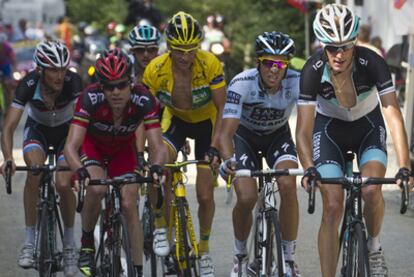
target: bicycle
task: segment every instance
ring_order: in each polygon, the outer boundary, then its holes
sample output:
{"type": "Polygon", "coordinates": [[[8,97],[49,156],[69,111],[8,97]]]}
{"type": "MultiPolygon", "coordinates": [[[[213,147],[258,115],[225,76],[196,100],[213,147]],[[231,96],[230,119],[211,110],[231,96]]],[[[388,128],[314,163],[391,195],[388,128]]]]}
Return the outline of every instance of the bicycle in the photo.
{"type": "MultiPolygon", "coordinates": [[[[57,272],[63,270],[62,264],[63,258],[63,254],[62,249],[59,249],[57,238],[58,233],[61,242],[60,246],[63,245],[63,233],[62,222],[58,207],[59,203],[58,197],[55,191],[53,173],[56,171],[70,171],[70,167],[59,167],[55,165],[56,159],[53,148],[49,148],[48,155],[47,164],[39,166],[17,166],[15,171],[28,171],[42,175],[39,187],[38,215],[36,224],[34,252],[33,257],[34,263],[34,267],[39,273],[39,277],[45,277],[56,276],[57,272]]],[[[12,194],[11,177],[11,164],[10,160],[7,164],[5,172],[6,190],[8,194],[12,194]]]]}
{"type": "MultiPolygon", "coordinates": [[[[346,173],[345,177],[333,178],[321,178],[321,184],[331,184],[342,185],[346,191],[345,210],[342,222],[340,234],[340,244],[342,248],[342,264],[340,272],[341,277],[370,277],[370,272],[367,245],[367,235],[365,225],[363,221],[362,206],[362,187],[370,185],[395,184],[396,178],[383,178],[361,177],[360,172],[353,172],[353,167],[354,153],[348,152],[346,156],[346,173]]],[[[406,212],[408,205],[408,183],[404,182],[402,186],[402,197],[400,213],[403,214],[406,212]]],[[[313,213],[315,200],[314,196],[315,190],[315,185],[313,182],[311,189],[309,200],[310,213],[313,213]]]]}
{"type": "MultiPolygon", "coordinates": [[[[170,255],[173,260],[175,269],[178,276],[190,277],[193,276],[197,277],[200,276],[198,264],[199,256],[196,236],[191,214],[186,196],[184,174],[181,169],[190,164],[202,164],[206,165],[210,162],[203,160],[188,160],[181,162],[177,162],[169,164],[165,164],[164,167],[170,170],[172,175],[172,191],[174,196],[171,203],[168,230],[168,237],[169,241],[172,241],[172,231],[174,226],[175,232],[175,244],[170,254],[170,255]]],[[[163,269],[164,273],[168,271],[163,269]]]]}
{"type": "MultiPolygon", "coordinates": [[[[302,169],[270,169],[254,170],[242,169],[235,172],[234,178],[239,177],[258,177],[259,195],[254,212],[254,222],[252,230],[252,241],[254,245],[253,252],[253,267],[249,267],[251,273],[261,277],[268,276],[275,276],[282,277],[286,275],[285,262],[283,252],[277,203],[275,194],[278,190],[276,177],[283,176],[295,176],[304,174],[302,169]]],[[[242,268],[241,263],[244,255],[237,256],[239,263],[239,268],[242,268]]],[[[237,274],[242,277],[242,270],[237,274]]]]}
{"type": "MultiPolygon", "coordinates": [[[[135,273],[130,246],[130,242],[126,218],[122,213],[121,198],[121,190],[122,186],[128,184],[149,183],[153,181],[151,177],[144,177],[134,174],[127,174],[111,179],[94,179],[89,181],[88,186],[99,185],[107,186],[108,190],[104,199],[104,206],[100,218],[100,224],[99,245],[95,256],[96,272],[97,276],[109,276],[114,277],[123,276],[134,277],[135,273]]],[[[80,189],[77,211],[80,212],[83,204],[83,193],[80,189]]]]}

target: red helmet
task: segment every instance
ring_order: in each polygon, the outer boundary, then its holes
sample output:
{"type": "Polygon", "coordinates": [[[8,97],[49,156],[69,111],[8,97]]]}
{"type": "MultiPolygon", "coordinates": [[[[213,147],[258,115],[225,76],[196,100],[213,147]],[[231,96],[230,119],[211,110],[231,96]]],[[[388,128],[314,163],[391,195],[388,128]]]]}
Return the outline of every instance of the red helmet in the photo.
{"type": "Polygon", "coordinates": [[[97,79],[101,82],[107,82],[114,81],[120,79],[124,77],[129,77],[131,74],[132,64],[130,59],[127,54],[125,54],[120,48],[116,48],[112,50],[104,50],[100,57],[97,60],[95,64],[96,72],[97,79]]]}

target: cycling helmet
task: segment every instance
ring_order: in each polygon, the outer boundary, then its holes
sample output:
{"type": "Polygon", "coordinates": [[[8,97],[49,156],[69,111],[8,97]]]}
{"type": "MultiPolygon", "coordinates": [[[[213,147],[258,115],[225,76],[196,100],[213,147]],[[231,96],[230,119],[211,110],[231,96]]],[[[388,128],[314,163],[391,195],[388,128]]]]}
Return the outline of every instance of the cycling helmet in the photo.
{"type": "Polygon", "coordinates": [[[338,4],[330,4],[319,10],[313,22],[313,29],[316,36],[322,43],[327,44],[338,43],[342,43],[354,40],[357,38],[359,27],[359,17],[354,14],[349,8],[344,5],[338,4]]]}
{"type": "Polygon", "coordinates": [[[293,56],[295,49],[294,41],[287,35],[281,32],[271,31],[273,32],[265,32],[257,37],[255,44],[255,49],[257,56],[262,56],[266,54],[275,55],[286,55],[289,59],[293,56]]]}
{"type": "Polygon", "coordinates": [[[127,76],[129,77],[131,73],[132,65],[130,59],[127,54],[120,49],[116,48],[111,50],[104,50],[100,56],[96,61],[95,65],[96,71],[96,75],[99,81],[104,83],[117,80],[127,76]]]}
{"type": "Polygon", "coordinates": [[[157,28],[156,28],[152,26],[145,25],[141,26],[137,26],[132,29],[129,33],[129,35],[128,39],[132,49],[133,48],[142,45],[154,45],[158,46],[160,41],[160,34],[157,28]]]}
{"type": "Polygon", "coordinates": [[[34,56],[34,60],[37,66],[45,68],[63,68],[69,65],[70,58],[70,54],[67,47],[62,43],[58,41],[43,41],[38,43],[35,50],[34,56]]]}
{"type": "Polygon", "coordinates": [[[202,39],[202,31],[200,26],[197,20],[193,18],[190,14],[180,11],[174,15],[169,22],[166,31],[166,38],[168,42],[174,45],[185,45],[198,44],[202,39]]]}

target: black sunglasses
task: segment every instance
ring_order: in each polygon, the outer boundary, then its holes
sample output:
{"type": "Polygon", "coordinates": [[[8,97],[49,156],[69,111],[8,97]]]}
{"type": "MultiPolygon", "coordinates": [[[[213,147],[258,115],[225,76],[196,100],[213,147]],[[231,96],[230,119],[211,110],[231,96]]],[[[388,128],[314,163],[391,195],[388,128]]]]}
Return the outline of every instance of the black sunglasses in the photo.
{"type": "Polygon", "coordinates": [[[348,43],[343,45],[335,46],[337,45],[326,45],[325,48],[328,52],[332,53],[336,53],[340,51],[344,52],[351,49],[355,46],[355,43],[353,41],[352,43],[348,43]]]}
{"type": "Polygon", "coordinates": [[[102,86],[104,90],[108,91],[112,91],[116,88],[120,90],[124,89],[125,88],[130,84],[130,80],[125,80],[125,81],[117,83],[103,83],[102,86]]]}
{"type": "Polygon", "coordinates": [[[154,54],[158,53],[159,48],[156,46],[152,46],[144,47],[138,46],[140,47],[135,47],[130,50],[134,52],[135,53],[140,54],[144,54],[146,52],[150,54],[154,54]]]}

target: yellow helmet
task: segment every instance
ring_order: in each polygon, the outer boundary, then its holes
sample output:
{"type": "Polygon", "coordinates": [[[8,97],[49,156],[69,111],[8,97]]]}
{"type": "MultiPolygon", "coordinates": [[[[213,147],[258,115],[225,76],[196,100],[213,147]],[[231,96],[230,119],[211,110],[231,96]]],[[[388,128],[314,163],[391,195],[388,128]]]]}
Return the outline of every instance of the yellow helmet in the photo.
{"type": "Polygon", "coordinates": [[[170,44],[183,46],[186,45],[198,44],[202,39],[203,34],[200,26],[197,20],[193,18],[190,14],[180,11],[173,16],[168,23],[166,30],[166,36],[167,40],[170,44]]]}

